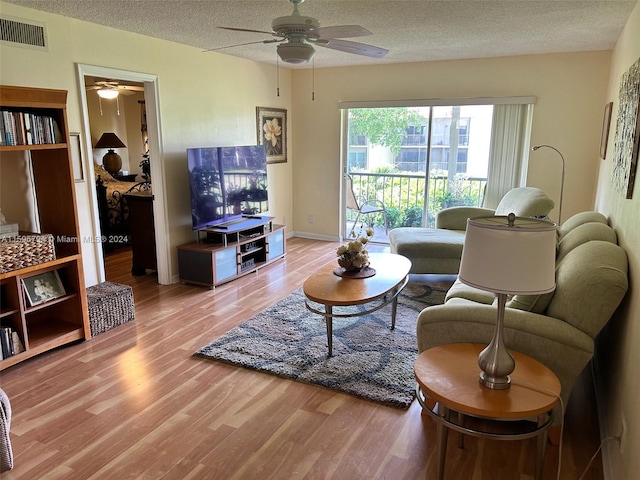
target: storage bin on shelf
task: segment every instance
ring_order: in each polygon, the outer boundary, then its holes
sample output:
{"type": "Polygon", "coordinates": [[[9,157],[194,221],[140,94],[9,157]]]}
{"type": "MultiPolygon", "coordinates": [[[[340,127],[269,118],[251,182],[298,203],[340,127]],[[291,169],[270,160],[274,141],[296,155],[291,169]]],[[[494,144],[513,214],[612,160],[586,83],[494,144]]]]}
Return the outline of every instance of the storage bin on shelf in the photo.
{"type": "Polygon", "coordinates": [[[0,273],[4,273],[55,260],[56,258],[53,234],[22,234],[15,237],[0,239],[0,273]]]}

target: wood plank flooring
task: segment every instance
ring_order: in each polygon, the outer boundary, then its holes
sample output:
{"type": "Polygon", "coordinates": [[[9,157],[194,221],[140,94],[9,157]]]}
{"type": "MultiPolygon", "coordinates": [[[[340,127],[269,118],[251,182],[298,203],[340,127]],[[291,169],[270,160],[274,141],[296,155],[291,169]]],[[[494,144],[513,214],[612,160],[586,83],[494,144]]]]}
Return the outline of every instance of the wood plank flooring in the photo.
{"type": "MultiPolygon", "coordinates": [[[[2,480],[23,479],[362,479],[414,480],[435,478],[435,426],[429,416],[423,416],[416,401],[407,411],[386,407],[332,391],[225,364],[192,357],[193,352],[301,286],[311,270],[335,258],[335,244],[296,238],[288,240],[287,258],[257,272],[212,290],[186,285],[159,286],[153,273],[138,278],[130,275],[130,253],[118,253],[107,258],[107,278],[112,281],[133,285],[137,319],[86,341],[38,356],[2,372],[0,383],[11,399],[14,414],[11,430],[16,469],[2,474],[2,480]]],[[[535,440],[512,442],[491,441],[467,437],[464,450],[457,447],[457,441],[449,441],[445,480],[528,480],[534,478],[535,440]]],[[[599,439],[592,388],[586,375],[568,407],[560,479],[577,479],[598,447],[599,439]]],[[[548,444],[544,478],[556,478],[559,448],[548,444]]],[[[603,479],[599,455],[585,479],[603,479]]],[[[452,277],[428,278],[443,287],[450,283],[452,277]]]]}

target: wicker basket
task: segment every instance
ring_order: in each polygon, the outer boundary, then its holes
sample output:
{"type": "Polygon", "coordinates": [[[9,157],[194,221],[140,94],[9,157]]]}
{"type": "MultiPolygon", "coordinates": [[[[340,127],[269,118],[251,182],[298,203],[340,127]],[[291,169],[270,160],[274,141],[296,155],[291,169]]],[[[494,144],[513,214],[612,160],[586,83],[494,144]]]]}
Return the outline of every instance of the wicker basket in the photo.
{"type": "Polygon", "coordinates": [[[50,234],[31,234],[29,235],[22,235],[12,238],[6,238],[0,239],[0,273],[5,273],[16,270],[54,260],[56,259],[54,243],[54,237],[50,234]]]}
{"type": "Polygon", "coordinates": [[[103,282],[103,283],[86,288],[87,296],[90,326],[92,336],[99,334],[130,321],[135,319],[135,314],[134,301],[132,287],[111,282],[103,282]]]}

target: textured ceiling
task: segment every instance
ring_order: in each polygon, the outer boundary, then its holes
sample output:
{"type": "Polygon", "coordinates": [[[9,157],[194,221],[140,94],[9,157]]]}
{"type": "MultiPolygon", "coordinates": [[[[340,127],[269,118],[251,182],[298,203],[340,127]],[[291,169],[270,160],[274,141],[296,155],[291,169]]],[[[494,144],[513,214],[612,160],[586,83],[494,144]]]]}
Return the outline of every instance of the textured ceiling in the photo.
{"type": "MultiPolygon", "coordinates": [[[[317,18],[323,26],[358,24],[371,31],[374,35],[350,39],[388,49],[390,53],[381,60],[316,47],[315,68],[325,67],[490,57],[529,54],[584,51],[612,49],[637,0],[554,1],[540,0],[467,1],[399,0],[306,0],[300,7],[300,14],[317,18]]],[[[284,0],[85,0],[6,0],[11,3],[196,47],[204,50],[272,38],[267,35],[223,30],[215,27],[226,26],[269,31],[272,18],[291,14],[293,5],[284,0]]],[[[276,63],[275,45],[261,43],[222,50],[227,54],[272,64],[276,63]]],[[[295,68],[310,68],[312,64],[304,64],[295,68]]]]}

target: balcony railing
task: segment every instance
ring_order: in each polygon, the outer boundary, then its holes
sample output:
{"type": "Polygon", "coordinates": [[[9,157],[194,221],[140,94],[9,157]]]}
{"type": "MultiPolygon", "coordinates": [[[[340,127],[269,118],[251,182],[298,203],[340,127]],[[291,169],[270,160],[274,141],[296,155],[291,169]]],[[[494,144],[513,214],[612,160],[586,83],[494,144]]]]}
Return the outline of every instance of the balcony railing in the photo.
{"type": "MultiPolygon", "coordinates": [[[[360,199],[370,199],[374,198],[382,202],[385,206],[389,228],[393,228],[401,226],[421,226],[425,210],[425,201],[427,202],[425,226],[435,227],[435,214],[441,209],[453,206],[464,205],[482,206],[486,182],[486,178],[468,177],[457,175],[451,180],[446,176],[430,176],[428,189],[425,176],[412,174],[351,172],[356,197],[360,199]]],[[[374,225],[383,225],[382,215],[377,215],[374,221],[374,225]]]]}

